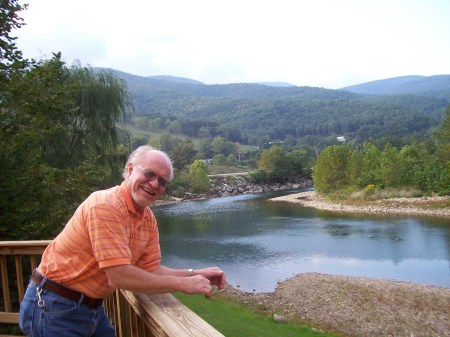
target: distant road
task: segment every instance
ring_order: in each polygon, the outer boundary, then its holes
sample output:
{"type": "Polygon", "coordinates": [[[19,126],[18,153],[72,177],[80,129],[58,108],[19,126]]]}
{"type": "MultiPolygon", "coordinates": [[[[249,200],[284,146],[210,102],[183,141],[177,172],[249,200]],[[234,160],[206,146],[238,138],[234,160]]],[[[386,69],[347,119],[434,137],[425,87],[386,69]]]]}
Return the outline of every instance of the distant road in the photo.
{"type": "Polygon", "coordinates": [[[220,174],[208,175],[208,177],[219,177],[230,176],[234,176],[247,175],[251,172],[237,172],[239,173],[234,173],[220,174]]]}

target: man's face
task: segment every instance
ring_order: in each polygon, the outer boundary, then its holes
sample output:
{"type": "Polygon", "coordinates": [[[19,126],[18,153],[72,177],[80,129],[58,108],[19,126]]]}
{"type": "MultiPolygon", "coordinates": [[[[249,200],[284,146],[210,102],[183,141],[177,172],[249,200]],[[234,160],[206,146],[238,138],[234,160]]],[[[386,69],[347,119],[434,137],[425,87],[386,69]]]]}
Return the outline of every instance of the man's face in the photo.
{"type": "Polygon", "coordinates": [[[165,157],[157,151],[151,151],[144,154],[141,158],[139,162],[135,164],[131,163],[128,165],[129,176],[126,181],[128,191],[132,197],[137,211],[140,212],[146,207],[159,198],[164,193],[165,189],[164,182],[168,182],[170,178],[170,168],[165,157]]]}

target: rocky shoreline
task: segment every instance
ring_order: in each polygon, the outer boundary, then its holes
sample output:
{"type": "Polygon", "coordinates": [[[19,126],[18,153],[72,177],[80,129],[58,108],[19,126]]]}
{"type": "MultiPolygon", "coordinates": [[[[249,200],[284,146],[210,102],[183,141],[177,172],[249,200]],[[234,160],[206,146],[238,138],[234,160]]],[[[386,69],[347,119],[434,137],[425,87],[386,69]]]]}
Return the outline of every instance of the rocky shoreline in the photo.
{"type": "Polygon", "coordinates": [[[211,188],[210,189],[210,193],[206,194],[195,194],[186,192],[184,197],[180,198],[172,196],[168,199],[164,200],[158,200],[154,202],[153,206],[158,206],[171,204],[181,202],[197,200],[201,200],[231,196],[246,194],[256,194],[277,191],[303,189],[313,187],[313,181],[307,180],[291,183],[291,182],[283,184],[279,183],[271,184],[256,184],[248,182],[246,178],[241,176],[231,178],[229,177],[216,177],[210,179],[211,188]]]}
{"type": "MultiPolygon", "coordinates": [[[[310,207],[322,210],[337,212],[345,212],[379,214],[400,214],[423,215],[450,217],[450,196],[438,196],[414,198],[393,198],[364,202],[357,205],[344,202],[330,202],[314,191],[304,191],[306,192],[295,193],[270,199],[271,202],[287,202],[297,204],[304,207],[310,207]],[[436,208],[426,208],[433,203],[443,203],[446,207],[436,208]]],[[[255,194],[267,192],[300,189],[313,187],[313,182],[309,180],[305,180],[294,183],[278,184],[266,184],[260,185],[248,182],[246,178],[242,176],[235,176],[233,177],[218,177],[210,178],[211,189],[209,194],[198,194],[186,193],[183,198],[178,198],[173,196],[166,200],[157,200],[153,206],[158,206],[193,200],[199,200],[244,194],[255,194]]]]}
{"type": "Polygon", "coordinates": [[[341,276],[316,273],[303,273],[279,283],[274,292],[268,293],[250,293],[228,286],[217,295],[233,300],[252,310],[269,314],[277,321],[282,322],[288,321],[308,323],[316,331],[322,330],[336,333],[342,336],[366,337],[387,336],[423,337],[427,336],[446,337],[450,336],[450,288],[430,286],[390,280],[359,277],[341,276]]]}
{"type": "Polygon", "coordinates": [[[323,196],[318,195],[315,191],[309,191],[268,199],[273,202],[280,202],[282,201],[297,204],[304,207],[311,207],[323,210],[338,212],[369,213],[376,214],[406,214],[425,215],[450,217],[450,207],[435,209],[427,209],[423,206],[434,202],[446,202],[450,200],[449,196],[419,197],[421,198],[395,198],[378,200],[359,205],[351,205],[343,203],[333,203],[325,200],[323,196]]]}

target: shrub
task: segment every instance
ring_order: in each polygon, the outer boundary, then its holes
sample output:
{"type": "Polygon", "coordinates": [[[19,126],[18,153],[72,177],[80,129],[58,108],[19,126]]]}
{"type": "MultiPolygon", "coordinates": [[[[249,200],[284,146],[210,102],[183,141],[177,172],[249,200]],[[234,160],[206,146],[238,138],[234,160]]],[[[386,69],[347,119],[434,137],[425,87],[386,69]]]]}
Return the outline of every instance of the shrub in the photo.
{"type": "Polygon", "coordinates": [[[363,195],[366,198],[372,196],[375,192],[377,188],[376,187],[374,184],[369,184],[364,188],[363,195]]]}

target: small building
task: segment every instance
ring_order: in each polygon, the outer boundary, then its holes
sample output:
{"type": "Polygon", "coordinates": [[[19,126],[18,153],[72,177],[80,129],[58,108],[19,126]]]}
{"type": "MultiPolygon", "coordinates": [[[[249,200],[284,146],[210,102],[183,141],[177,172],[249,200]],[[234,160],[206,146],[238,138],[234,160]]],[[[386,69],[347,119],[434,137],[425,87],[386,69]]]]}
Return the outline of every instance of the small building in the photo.
{"type": "Polygon", "coordinates": [[[208,165],[212,165],[212,159],[202,159],[204,163],[208,165]]]}

